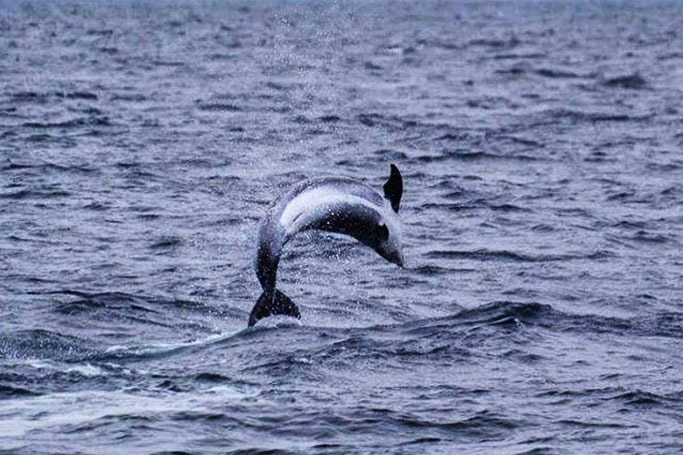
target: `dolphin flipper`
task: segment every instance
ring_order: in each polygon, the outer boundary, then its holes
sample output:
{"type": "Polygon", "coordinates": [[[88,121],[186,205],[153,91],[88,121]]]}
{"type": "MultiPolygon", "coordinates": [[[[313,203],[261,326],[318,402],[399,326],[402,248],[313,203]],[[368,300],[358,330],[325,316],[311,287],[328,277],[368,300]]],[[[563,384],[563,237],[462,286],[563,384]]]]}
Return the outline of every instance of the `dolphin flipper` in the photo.
{"type": "Polygon", "coordinates": [[[273,296],[266,295],[266,292],[262,293],[253,308],[250,315],[248,324],[249,328],[261,319],[269,316],[280,315],[291,316],[300,319],[301,317],[300,312],[297,306],[292,300],[276,288],[273,296]]]}

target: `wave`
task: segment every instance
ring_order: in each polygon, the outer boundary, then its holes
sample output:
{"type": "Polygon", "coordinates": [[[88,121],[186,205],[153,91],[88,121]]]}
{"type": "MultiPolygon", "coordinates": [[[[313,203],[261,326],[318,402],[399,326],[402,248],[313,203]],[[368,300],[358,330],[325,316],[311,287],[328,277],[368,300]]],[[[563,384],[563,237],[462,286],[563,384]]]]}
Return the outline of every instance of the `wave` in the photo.
{"type": "Polygon", "coordinates": [[[19,191],[0,193],[0,199],[20,200],[27,199],[46,199],[59,198],[71,196],[72,193],[61,189],[47,190],[34,190],[24,189],[19,191]]]}
{"type": "Polygon", "coordinates": [[[228,103],[202,103],[197,105],[197,109],[201,111],[212,112],[238,112],[243,111],[243,108],[234,104],[228,103]]]}
{"type": "Polygon", "coordinates": [[[494,71],[498,74],[514,76],[520,76],[529,74],[551,79],[588,79],[596,76],[592,74],[582,74],[565,69],[545,67],[535,68],[525,63],[523,64],[516,64],[511,67],[505,69],[501,69],[494,71]]]}
{"type": "Polygon", "coordinates": [[[499,301],[461,312],[447,317],[410,323],[405,326],[409,331],[429,329],[429,325],[458,324],[479,324],[483,323],[516,327],[531,327],[536,326],[560,332],[592,333],[597,334],[613,333],[624,336],[683,338],[683,313],[659,312],[646,317],[637,317],[630,319],[611,317],[594,314],[570,314],[554,309],[551,305],[538,303],[527,303],[504,301],[499,301]]]}
{"type": "Polygon", "coordinates": [[[456,259],[486,261],[505,261],[535,263],[546,262],[558,262],[574,260],[593,260],[613,257],[613,253],[606,251],[598,251],[588,254],[583,255],[573,254],[546,254],[534,255],[505,250],[499,250],[479,249],[471,251],[443,250],[431,251],[425,254],[425,257],[431,259],[456,259]]]}
{"type": "MultiPolygon", "coordinates": [[[[32,163],[28,163],[20,161],[14,161],[10,160],[9,162],[0,168],[1,171],[12,171],[35,170],[41,172],[52,171],[65,172],[88,173],[99,172],[96,168],[86,165],[65,165],[54,163],[46,162],[32,163]]],[[[45,135],[51,138],[53,136],[45,135]]]]}
{"type": "MultiPolygon", "coordinates": [[[[449,363],[476,364],[481,359],[498,359],[523,364],[554,363],[553,350],[546,341],[572,333],[579,338],[598,337],[611,344],[616,339],[633,341],[639,338],[649,340],[653,337],[662,337],[677,340],[683,338],[683,315],[674,313],[659,313],[647,319],[629,319],[590,314],[579,315],[562,312],[547,304],[506,301],[498,301],[477,308],[461,311],[453,315],[409,321],[405,323],[358,328],[291,326],[258,330],[247,330],[232,338],[228,345],[219,339],[220,348],[242,353],[242,348],[259,355],[247,362],[240,360],[236,366],[243,374],[280,376],[284,374],[314,379],[321,374],[323,378],[340,368],[351,368],[359,364],[381,364],[390,369],[397,368],[407,362],[413,365],[449,363]],[[288,339],[286,346],[274,347],[273,343],[280,344],[282,339],[288,339]],[[269,346],[268,350],[260,350],[258,346],[269,346]]],[[[216,344],[207,344],[200,349],[216,349],[216,344]]]]}
{"type": "Polygon", "coordinates": [[[25,122],[21,125],[27,128],[40,129],[63,128],[65,129],[70,128],[76,128],[86,126],[111,126],[112,124],[107,116],[92,116],[90,117],[81,117],[59,122],[25,122]]]}
{"type": "Polygon", "coordinates": [[[603,86],[613,88],[629,89],[636,90],[640,90],[648,87],[648,83],[639,73],[635,73],[630,75],[618,76],[614,77],[605,79],[602,83],[603,86]]]}
{"type": "Polygon", "coordinates": [[[25,91],[21,91],[10,94],[12,101],[25,103],[29,102],[36,103],[46,103],[52,99],[64,99],[87,100],[98,100],[98,97],[96,93],[85,91],[55,91],[47,92],[25,91]]]}
{"type": "Polygon", "coordinates": [[[317,327],[298,323],[276,322],[249,329],[241,328],[229,333],[217,334],[188,342],[160,343],[110,347],[90,357],[96,361],[155,359],[196,354],[203,351],[215,349],[239,351],[247,346],[256,346],[262,343],[270,344],[272,338],[288,337],[288,345],[301,347],[290,351],[285,347],[262,353],[261,361],[248,365],[250,372],[299,368],[311,359],[335,358],[339,361],[357,361],[359,356],[377,359],[432,356],[466,359],[472,355],[470,348],[485,340],[501,339],[501,345],[494,350],[504,349],[506,355],[524,362],[538,362],[542,357],[524,350],[516,351],[509,337],[511,333],[520,334],[519,342],[524,343],[540,329],[551,332],[601,335],[612,334],[621,337],[664,337],[678,339],[683,338],[683,314],[667,312],[656,313],[650,317],[629,319],[590,314],[570,314],[554,309],[551,305],[531,302],[498,301],[475,308],[464,310],[449,316],[421,319],[398,324],[370,326],[365,328],[317,327]]]}
{"type": "Polygon", "coordinates": [[[637,116],[611,112],[588,112],[576,110],[560,108],[558,109],[552,109],[545,111],[543,115],[549,118],[559,120],[568,120],[574,122],[602,123],[603,122],[644,122],[651,119],[652,115],[637,116]]]}
{"type": "MultiPolygon", "coordinates": [[[[104,351],[92,356],[91,360],[100,362],[113,361],[137,361],[147,359],[160,359],[199,352],[209,347],[221,344],[236,337],[245,332],[245,328],[232,333],[214,335],[204,338],[187,342],[165,343],[158,343],[139,345],[115,345],[107,347],[104,351]]],[[[211,382],[207,377],[202,379],[211,382]]]]}
{"type": "Polygon", "coordinates": [[[0,399],[6,399],[11,398],[33,396],[37,396],[41,394],[23,387],[12,386],[4,384],[0,384],[0,399]]]}
{"type": "Polygon", "coordinates": [[[528,162],[537,161],[545,161],[546,159],[542,157],[529,155],[529,154],[515,152],[505,153],[497,153],[481,151],[463,150],[442,150],[439,154],[429,155],[423,155],[415,157],[418,162],[429,163],[453,160],[468,161],[503,160],[528,162]]]}

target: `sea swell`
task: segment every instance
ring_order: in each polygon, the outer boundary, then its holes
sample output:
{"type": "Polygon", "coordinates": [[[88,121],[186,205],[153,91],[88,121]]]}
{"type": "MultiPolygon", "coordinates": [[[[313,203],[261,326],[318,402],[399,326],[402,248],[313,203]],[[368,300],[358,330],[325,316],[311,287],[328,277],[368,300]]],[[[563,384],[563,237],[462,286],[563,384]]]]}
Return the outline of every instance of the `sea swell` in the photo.
{"type": "Polygon", "coordinates": [[[501,2],[193,2],[182,0],[127,2],[0,2],[0,408],[0,451],[30,453],[678,453],[682,402],[681,311],[683,191],[680,183],[682,128],[680,4],[663,1],[584,2],[580,0],[501,2]],[[268,319],[248,330],[247,317],[261,291],[253,270],[257,224],[269,203],[301,178],[347,175],[382,191],[392,162],[405,177],[401,212],[406,267],[398,268],[351,239],[317,233],[301,235],[286,246],[278,272],[278,285],[301,309],[301,321],[268,319]]]}

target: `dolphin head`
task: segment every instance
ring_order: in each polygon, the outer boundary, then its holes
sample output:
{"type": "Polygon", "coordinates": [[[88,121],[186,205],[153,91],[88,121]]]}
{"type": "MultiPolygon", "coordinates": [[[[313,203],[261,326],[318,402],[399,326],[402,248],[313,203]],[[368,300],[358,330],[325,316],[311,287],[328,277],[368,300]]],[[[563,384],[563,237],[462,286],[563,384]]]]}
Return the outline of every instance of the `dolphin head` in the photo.
{"type": "Polygon", "coordinates": [[[403,245],[402,246],[400,224],[396,222],[389,222],[385,219],[377,225],[376,230],[371,247],[382,257],[388,261],[402,267],[404,266],[403,245]]]}

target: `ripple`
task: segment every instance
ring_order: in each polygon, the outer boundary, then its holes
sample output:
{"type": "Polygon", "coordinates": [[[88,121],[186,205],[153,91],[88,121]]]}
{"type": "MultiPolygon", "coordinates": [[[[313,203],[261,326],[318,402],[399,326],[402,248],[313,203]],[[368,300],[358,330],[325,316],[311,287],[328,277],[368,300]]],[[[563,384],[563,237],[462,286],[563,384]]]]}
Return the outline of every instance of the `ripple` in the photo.
{"type": "Polygon", "coordinates": [[[85,126],[111,126],[111,123],[108,117],[104,116],[98,116],[94,117],[82,117],[60,122],[26,122],[21,125],[27,128],[41,129],[62,128],[66,129],[71,128],[77,128],[85,126]]]}
{"type": "Polygon", "coordinates": [[[234,104],[226,103],[200,103],[197,107],[200,111],[217,112],[238,112],[244,109],[234,104]]]}
{"type": "Polygon", "coordinates": [[[595,253],[584,255],[560,254],[550,255],[546,254],[540,255],[533,255],[505,250],[497,250],[479,249],[477,250],[469,251],[447,250],[431,251],[425,254],[425,257],[433,259],[454,259],[484,261],[504,261],[533,263],[544,262],[558,262],[583,259],[593,259],[603,256],[595,253]]]}
{"type": "Polygon", "coordinates": [[[613,88],[617,88],[637,90],[641,90],[647,88],[648,84],[646,80],[638,73],[628,75],[613,77],[604,80],[603,85],[607,87],[613,88]]]}
{"type": "Polygon", "coordinates": [[[588,122],[592,123],[611,122],[643,122],[648,120],[652,117],[650,115],[636,116],[618,113],[604,112],[588,112],[566,109],[554,109],[545,112],[548,117],[560,120],[569,120],[575,122],[588,122]]]}

